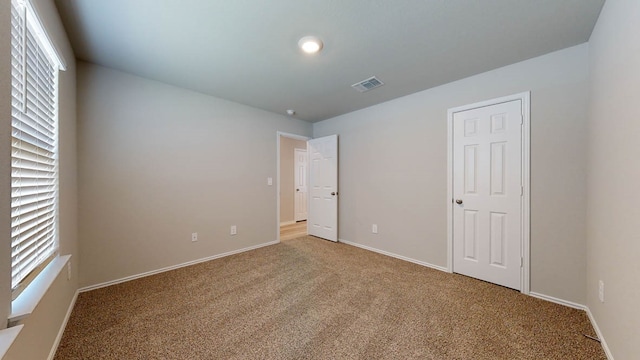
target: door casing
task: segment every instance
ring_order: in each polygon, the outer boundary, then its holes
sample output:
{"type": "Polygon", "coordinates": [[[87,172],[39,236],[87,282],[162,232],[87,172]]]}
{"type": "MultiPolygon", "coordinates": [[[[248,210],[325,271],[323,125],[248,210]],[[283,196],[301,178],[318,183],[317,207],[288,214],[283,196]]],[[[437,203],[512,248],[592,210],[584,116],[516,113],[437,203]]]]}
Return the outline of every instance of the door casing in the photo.
{"type": "Polygon", "coordinates": [[[448,254],[447,259],[447,271],[453,273],[453,213],[454,209],[453,204],[454,197],[453,190],[453,147],[454,143],[453,130],[453,118],[455,113],[491,105],[499,104],[516,100],[521,100],[523,121],[522,130],[522,174],[523,190],[521,218],[521,244],[523,263],[521,275],[521,286],[520,291],[525,294],[529,294],[530,290],[530,91],[516,94],[449,109],[447,117],[448,140],[447,153],[447,162],[448,166],[447,173],[447,237],[448,245],[447,250],[448,254]]]}
{"type": "Polygon", "coordinates": [[[280,160],[281,156],[280,152],[281,142],[281,137],[285,137],[294,139],[298,140],[307,141],[312,138],[308,137],[294,134],[278,131],[276,133],[277,138],[276,145],[276,189],[277,193],[276,200],[276,230],[277,228],[276,237],[277,241],[280,241],[280,206],[281,208],[280,199],[281,185],[280,160]]]}

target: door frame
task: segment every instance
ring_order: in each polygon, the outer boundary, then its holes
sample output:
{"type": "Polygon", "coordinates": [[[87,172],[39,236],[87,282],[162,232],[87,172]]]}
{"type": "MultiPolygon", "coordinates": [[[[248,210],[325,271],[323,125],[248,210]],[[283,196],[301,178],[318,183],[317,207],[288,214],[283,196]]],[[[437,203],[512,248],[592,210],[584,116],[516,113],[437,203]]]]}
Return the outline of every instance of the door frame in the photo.
{"type": "Polygon", "coordinates": [[[298,140],[307,141],[311,139],[311,137],[278,131],[276,133],[277,138],[276,145],[276,210],[276,227],[277,231],[276,233],[277,237],[276,240],[280,243],[280,209],[281,205],[280,202],[281,184],[280,163],[281,155],[280,151],[281,145],[281,136],[289,138],[298,140]]]}
{"type": "Polygon", "coordinates": [[[521,208],[521,222],[522,226],[521,231],[521,254],[523,261],[521,269],[521,284],[520,289],[521,293],[529,295],[530,291],[530,260],[530,91],[520,93],[448,109],[447,115],[447,129],[448,133],[447,152],[447,197],[446,201],[447,205],[447,271],[453,274],[453,213],[454,209],[453,204],[453,180],[454,176],[453,171],[453,118],[454,114],[460,112],[482,107],[504,103],[516,100],[520,100],[522,105],[522,115],[523,119],[522,132],[522,170],[521,168],[523,192],[521,208]]]}

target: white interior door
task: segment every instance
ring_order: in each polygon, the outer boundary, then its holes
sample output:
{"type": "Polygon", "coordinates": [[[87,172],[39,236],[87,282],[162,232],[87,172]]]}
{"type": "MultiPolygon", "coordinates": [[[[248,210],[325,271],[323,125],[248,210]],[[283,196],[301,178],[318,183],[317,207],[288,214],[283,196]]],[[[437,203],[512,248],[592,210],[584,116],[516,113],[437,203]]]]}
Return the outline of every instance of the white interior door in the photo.
{"type": "Polygon", "coordinates": [[[523,193],[522,170],[522,100],[515,100],[454,113],[453,121],[453,271],[459,273],[515,289],[521,289],[522,254],[522,197],[523,193]]]}
{"type": "Polygon", "coordinates": [[[307,226],[309,235],[311,235],[337,242],[338,238],[338,147],[338,138],[336,134],[330,136],[314,139],[308,141],[309,169],[309,201],[307,226]]]}
{"type": "Polygon", "coordinates": [[[294,205],[295,221],[302,221],[307,219],[307,197],[308,193],[307,188],[307,176],[308,172],[307,165],[307,151],[295,148],[294,151],[295,191],[294,196],[294,205]]]}

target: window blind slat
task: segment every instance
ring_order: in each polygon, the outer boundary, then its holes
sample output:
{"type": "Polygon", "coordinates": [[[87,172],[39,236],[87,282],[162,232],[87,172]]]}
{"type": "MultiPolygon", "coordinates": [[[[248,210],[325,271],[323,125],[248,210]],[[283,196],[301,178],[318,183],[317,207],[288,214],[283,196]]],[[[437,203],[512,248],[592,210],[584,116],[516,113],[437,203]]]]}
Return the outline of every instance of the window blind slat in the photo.
{"type": "Polygon", "coordinates": [[[16,271],[12,278],[12,282],[20,282],[19,279],[23,279],[31,273],[31,271],[52,255],[57,251],[51,242],[45,242],[44,244],[38,247],[35,247],[36,250],[32,256],[27,258],[22,259],[15,265],[16,271]]]}
{"type": "Polygon", "coordinates": [[[14,148],[12,150],[12,164],[15,169],[27,168],[28,169],[36,168],[42,171],[55,171],[55,158],[48,158],[46,154],[46,150],[42,150],[42,154],[38,154],[35,156],[31,153],[26,152],[22,152],[14,148]]]}
{"type": "Polygon", "coordinates": [[[51,198],[38,200],[20,204],[15,210],[16,211],[15,216],[12,220],[12,227],[19,226],[23,224],[27,221],[31,219],[36,218],[46,213],[53,211],[54,199],[52,196],[51,198]]]}
{"type": "Polygon", "coordinates": [[[48,246],[47,242],[52,236],[53,230],[51,226],[47,231],[44,231],[37,236],[24,243],[24,246],[14,253],[16,254],[12,259],[13,265],[18,265],[23,262],[22,268],[24,269],[25,262],[29,262],[40,253],[42,248],[48,246]]]}
{"type": "MultiPolygon", "coordinates": [[[[40,229],[28,239],[23,239],[22,243],[12,249],[13,251],[12,262],[15,264],[27,262],[31,262],[34,256],[37,256],[39,252],[39,248],[46,247],[53,237],[54,230],[53,223],[48,227],[40,229]]],[[[29,271],[31,270],[27,269],[25,270],[29,271]]]]}
{"type": "Polygon", "coordinates": [[[54,215],[52,210],[42,215],[31,219],[25,219],[22,223],[15,226],[12,230],[12,234],[27,234],[30,236],[20,237],[22,239],[30,238],[39,233],[43,230],[47,229],[51,225],[46,225],[50,222],[52,225],[54,215]]]}
{"type": "Polygon", "coordinates": [[[50,240],[52,235],[51,232],[45,234],[35,242],[31,242],[27,252],[21,254],[12,259],[12,266],[17,267],[17,272],[16,277],[24,277],[27,275],[44,260],[54,253],[55,248],[50,240]]]}
{"type": "Polygon", "coordinates": [[[35,170],[45,172],[51,172],[55,173],[55,164],[52,159],[47,159],[43,154],[39,157],[35,158],[24,158],[30,155],[24,155],[19,152],[15,152],[11,151],[16,157],[12,160],[12,164],[14,168],[18,170],[22,169],[27,170],[35,170]]]}
{"type": "Polygon", "coordinates": [[[42,236],[30,242],[28,247],[23,247],[24,252],[16,253],[16,256],[12,258],[12,266],[20,266],[20,271],[25,272],[30,272],[38,264],[31,265],[34,261],[43,256],[47,256],[47,249],[53,247],[49,243],[52,236],[52,230],[42,234],[42,236]]]}
{"type": "Polygon", "coordinates": [[[12,185],[18,187],[51,186],[55,185],[55,180],[57,177],[55,171],[50,171],[27,169],[14,168],[12,172],[12,176],[16,178],[15,181],[12,181],[12,185]]]}
{"type": "Polygon", "coordinates": [[[11,209],[15,212],[14,218],[21,216],[33,206],[37,206],[44,207],[48,206],[48,202],[55,201],[55,192],[51,191],[47,192],[43,191],[39,193],[27,195],[12,199],[11,209]]]}
{"type": "Polygon", "coordinates": [[[15,138],[18,140],[23,140],[24,134],[28,135],[32,138],[36,138],[36,139],[45,143],[53,145],[54,141],[50,138],[55,134],[51,131],[49,131],[40,124],[27,117],[22,119],[19,121],[12,121],[15,123],[14,130],[20,131],[20,133],[14,133],[16,134],[15,138]]]}
{"type": "MultiPolygon", "coordinates": [[[[25,156],[35,156],[30,154],[47,156],[53,158],[54,154],[52,151],[45,150],[40,147],[27,143],[23,143],[18,146],[13,146],[12,149],[16,151],[19,151],[26,154],[25,156]]],[[[21,140],[13,138],[13,144],[21,140]]],[[[14,155],[16,154],[14,151],[14,155]]]]}
{"type": "Polygon", "coordinates": [[[20,254],[23,256],[18,256],[12,260],[12,265],[18,268],[19,273],[18,276],[26,276],[34,268],[39,264],[39,261],[43,260],[51,255],[55,249],[49,241],[51,236],[45,236],[38,242],[32,243],[29,249],[29,252],[25,254],[20,254]]]}
{"type": "MultiPolygon", "coordinates": [[[[47,163],[48,159],[43,159],[43,161],[38,161],[28,160],[19,158],[14,161],[14,166],[28,171],[49,172],[55,175],[55,166],[51,163],[47,163]]],[[[22,172],[21,175],[25,175],[22,172]]]]}
{"type": "MultiPolygon", "coordinates": [[[[14,128],[12,134],[14,138],[19,139],[19,141],[26,142],[31,144],[45,149],[52,150],[54,146],[54,143],[52,139],[48,139],[45,141],[39,138],[17,128],[14,128]]],[[[13,143],[14,148],[18,148],[22,145],[13,143]]]]}
{"type": "Polygon", "coordinates": [[[27,91],[25,99],[25,110],[23,113],[22,117],[26,117],[35,121],[41,122],[41,126],[49,127],[54,124],[46,117],[37,115],[44,113],[52,117],[53,113],[51,110],[45,107],[46,105],[39,102],[31,96],[27,91]]]}
{"type": "Polygon", "coordinates": [[[19,262],[24,259],[31,257],[37,253],[37,248],[42,246],[44,242],[45,242],[53,236],[53,222],[49,226],[40,228],[38,231],[32,233],[31,237],[22,239],[22,242],[16,244],[13,248],[14,252],[14,256],[12,258],[14,262],[19,262]]]}
{"type": "Polygon", "coordinates": [[[55,185],[52,181],[48,181],[45,185],[41,178],[37,180],[27,181],[23,181],[21,185],[15,185],[16,189],[12,189],[12,197],[22,197],[30,195],[40,194],[48,192],[55,192],[55,185]]]}

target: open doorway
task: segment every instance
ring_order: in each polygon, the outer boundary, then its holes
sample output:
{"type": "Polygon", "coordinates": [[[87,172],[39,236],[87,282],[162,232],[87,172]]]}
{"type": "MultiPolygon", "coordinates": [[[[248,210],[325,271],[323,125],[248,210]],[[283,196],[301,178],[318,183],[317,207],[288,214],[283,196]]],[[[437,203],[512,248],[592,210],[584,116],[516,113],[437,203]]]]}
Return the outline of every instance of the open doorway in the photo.
{"type": "Polygon", "coordinates": [[[308,185],[307,152],[307,141],[309,138],[292,134],[278,133],[278,208],[279,228],[278,232],[280,240],[289,240],[307,235],[307,215],[308,209],[307,198],[308,185]]]}

